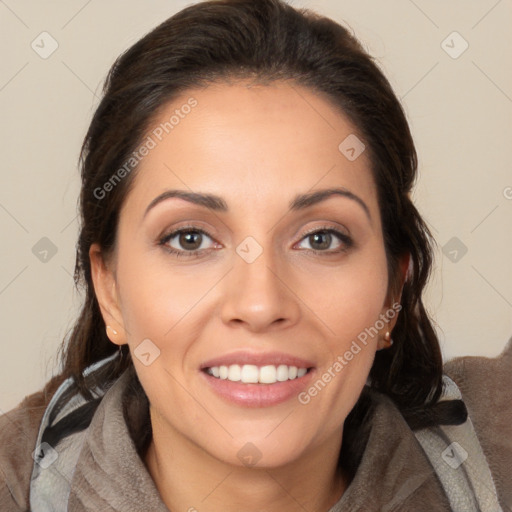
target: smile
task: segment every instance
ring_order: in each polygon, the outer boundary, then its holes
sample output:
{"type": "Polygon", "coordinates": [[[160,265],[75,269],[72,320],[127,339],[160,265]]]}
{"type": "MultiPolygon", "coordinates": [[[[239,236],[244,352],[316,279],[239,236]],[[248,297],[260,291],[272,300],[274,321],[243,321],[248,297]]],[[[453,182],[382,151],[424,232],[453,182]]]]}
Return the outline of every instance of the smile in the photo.
{"type": "Polygon", "coordinates": [[[227,380],[234,382],[239,382],[249,384],[273,384],[277,382],[283,382],[302,377],[308,372],[307,368],[286,365],[282,364],[277,366],[271,365],[260,366],[249,364],[240,365],[238,364],[233,364],[228,366],[224,365],[210,367],[205,369],[206,373],[218,379],[227,380]]]}

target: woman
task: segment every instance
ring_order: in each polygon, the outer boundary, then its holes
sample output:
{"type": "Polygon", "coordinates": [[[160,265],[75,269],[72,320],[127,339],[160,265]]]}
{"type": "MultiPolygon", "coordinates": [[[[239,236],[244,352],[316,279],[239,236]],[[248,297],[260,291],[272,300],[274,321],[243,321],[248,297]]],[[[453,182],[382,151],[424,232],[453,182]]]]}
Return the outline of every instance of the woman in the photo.
{"type": "Polygon", "coordinates": [[[383,74],[348,31],[332,21],[273,0],[220,0],[192,5],[163,23],[122,55],[113,66],[82,148],[81,227],[74,278],[85,286],[85,304],[64,349],[63,372],[1,419],[3,445],[0,457],[2,510],[250,511],[433,510],[508,510],[512,505],[511,343],[499,359],[463,358],[443,367],[438,341],[421,298],[432,265],[431,235],[409,196],[416,176],[416,152],[403,111],[383,74]]]}

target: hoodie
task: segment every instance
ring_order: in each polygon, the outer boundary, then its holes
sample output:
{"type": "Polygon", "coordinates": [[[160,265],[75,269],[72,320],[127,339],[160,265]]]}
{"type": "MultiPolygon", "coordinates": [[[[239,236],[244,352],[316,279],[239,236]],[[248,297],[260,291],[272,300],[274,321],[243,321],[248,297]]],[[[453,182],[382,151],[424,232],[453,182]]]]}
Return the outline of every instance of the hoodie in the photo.
{"type": "MultiPolygon", "coordinates": [[[[327,512],[358,511],[453,511],[512,512],[512,343],[512,339],[498,358],[472,357],[457,358],[445,364],[445,392],[442,399],[463,398],[469,414],[469,420],[462,426],[435,427],[413,432],[391,400],[381,393],[370,394],[373,403],[368,440],[354,478],[339,501],[327,512]]],[[[28,396],[14,409],[0,417],[0,512],[93,511],[168,512],[142,459],[143,445],[151,435],[149,403],[131,366],[117,380],[95,390],[95,403],[77,400],[69,391],[73,386],[53,381],[42,391],[28,396]],[[86,422],[65,438],[53,440],[50,427],[69,416],[69,411],[84,407],[86,422]]],[[[205,507],[198,503],[197,510],[205,507]]]]}

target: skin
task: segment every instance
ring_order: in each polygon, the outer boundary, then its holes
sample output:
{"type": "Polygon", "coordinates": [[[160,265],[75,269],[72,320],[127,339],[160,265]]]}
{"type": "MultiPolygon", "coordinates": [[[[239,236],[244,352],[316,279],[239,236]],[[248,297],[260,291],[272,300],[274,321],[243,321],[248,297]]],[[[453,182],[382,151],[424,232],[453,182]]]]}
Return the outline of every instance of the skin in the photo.
{"type": "MultiPolygon", "coordinates": [[[[351,162],[337,149],[341,141],[358,130],[324,98],[307,89],[283,81],[259,87],[237,82],[188,91],[165,107],[155,125],[165,121],[192,96],[199,104],[142,160],[120,215],[115,252],[107,259],[96,243],[90,249],[94,285],[111,342],[129,345],[137,374],[149,399],[153,438],[144,461],[166,505],[172,510],[244,511],[327,510],[341,497],[349,482],[345,474],[336,470],[345,419],[356,402],[367,379],[376,350],[388,347],[382,336],[395,325],[397,315],[305,406],[295,398],[271,407],[248,408],[227,402],[210,389],[198,368],[204,361],[243,348],[256,352],[280,351],[312,360],[320,377],[366,328],[373,325],[399,297],[389,297],[386,258],[375,185],[366,153],[351,162]],[[190,223],[211,233],[202,237],[200,257],[175,257],[158,244],[160,236],[190,223]],[[229,212],[217,212],[172,197],[143,214],[153,199],[168,189],[218,194],[228,203],[229,212]],[[294,195],[341,186],[358,196],[368,207],[370,219],[357,201],[335,195],[303,211],[290,211],[288,205],[294,195]],[[345,243],[334,235],[315,242],[306,232],[328,226],[350,235],[355,245],[342,252],[345,243]],[[247,263],[235,250],[248,235],[254,238],[264,251],[253,263],[247,263]],[[148,337],[161,354],[147,367],[134,354],[134,349],[148,337]],[[254,467],[245,466],[236,453],[250,441],[262,455],[254,467]]],[[[177,236],[167,244],[183,252],[191,249],[177,236]]],[[[402,260],[402,283],[408,261],[402,260]]]]}

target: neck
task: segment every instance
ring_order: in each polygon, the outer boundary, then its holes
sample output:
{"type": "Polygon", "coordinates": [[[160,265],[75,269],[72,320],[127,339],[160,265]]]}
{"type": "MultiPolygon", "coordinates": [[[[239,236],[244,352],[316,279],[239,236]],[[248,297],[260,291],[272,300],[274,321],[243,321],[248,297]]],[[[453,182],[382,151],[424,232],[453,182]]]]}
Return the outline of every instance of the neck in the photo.
{"type": "Polygon", "coordinates": [[[338,502],[350,482],[346,474],[337,467],[339,452],[341,445],[341,432],[329,440],[285,466],[268,468],[248,467],[230,464],[216,458],[176,431],[162,430],[160,422],[152,422],[153,436],[145,456],[145,463],[167,508],[173,511],[181,510],[193,512],[204,510],[211,512],[234,512],[242,509],[247,512],[258,512],[262,510],[273,512],[314,510],[326,512],[338,502]]]}

